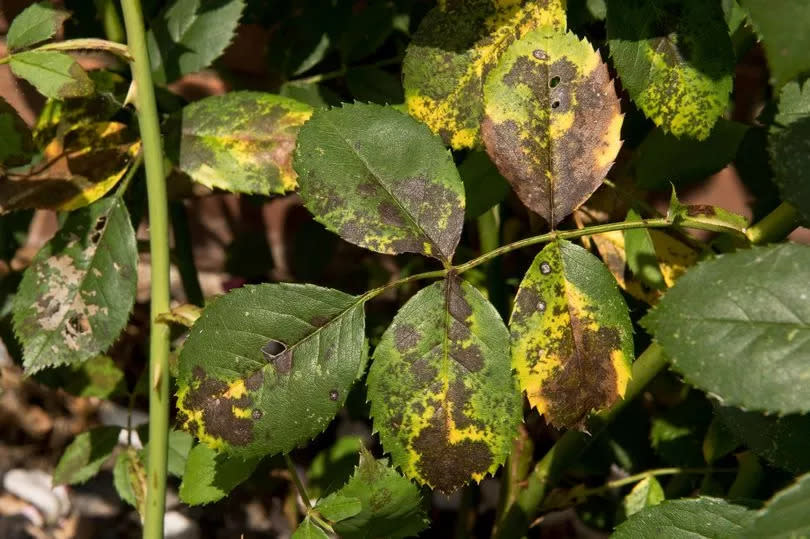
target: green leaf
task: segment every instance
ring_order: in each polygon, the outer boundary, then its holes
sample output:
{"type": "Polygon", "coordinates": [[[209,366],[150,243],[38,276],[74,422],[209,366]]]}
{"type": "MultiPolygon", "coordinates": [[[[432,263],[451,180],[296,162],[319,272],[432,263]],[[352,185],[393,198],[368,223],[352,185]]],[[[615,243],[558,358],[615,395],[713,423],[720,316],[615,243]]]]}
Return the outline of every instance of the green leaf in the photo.
{"type": "Polygon", "coordinates": [[[146,483],[146,470],[143,462],[134,448],[128,448],[119,453],[116,459],[113,471],[113,482],[117,492],[123,501],[136,508],[142,519],[145,514],[146,492],[147,488],[146,483]]]}
{"type": "Polygon", "coordinates": [[[183,477],[188,456],[193,444],[193,439],[191,435],[186,432],[173,429],[169,431],[168,450],[168,473],[179,478],[183,477]]]}
{"type": "Polygon", "coordinates": [[[623,513],[629,517],[645,508],[657,505],[665,500],[665,494],[658,480],[655,477],[651,476],[645,478],[634,486],[630,493],[626,495],[622,502],[623,513]]]}
{"type": "Polygon", "coordinates": [[[480,124],[484,114],[483,85],[489,71],[495,67],[503,51],[516,39],[536,28],[545,27],[564,32],[566,24],[564,2],[560,0],[472,0],[449,2],[445,9],[437,6],[425,16],[408,47],[403,63],[403,81],[409,113],[426,124],[455,149],[470,148],[480,145],[480,124]]]}
{"type": "Polygon", "coordinates": [[[553,227],[585,201],[601,184],[614,161],[621,145],[620,133],[623,117],[615,90],[606,67],[600,56],[587,41],[581,41],[572,33],[554,33],[547,30],[534,30],[515,42],[504,52],[498,65],[490,72],[484,87],[485,115],[481,129],[486,148],[493,161],[526,206],[539,214],[553,227]]]}
{"type": "MultiPolygon", "coordinates": [[[[659,266],[654,243],[648,229],[630,229],[624,231],[625,247],[628,266],[634,275],[639,278],[641,282],[651,288],[660,290],[667,287],[659,266]]],[[[628,213],[626,222],[637,222],[643,220],[638,213],[631,209],[628,213]]]]}
{"type": "Polygon", "coordinates": [[[182,426],[211,447],[244,458],[287,452],[323,431],[342,406],[354,381],[363,374],[367,359],[367,347],[364,336],[363,298],[316,286],[292,284],[265,284],[236,289],[210,303],[191,330],[179,357],[178,400],[182,426]]]}
{"type": "Polygon", "coordinates": [[[701,0],[609,0],[607,15],[608,42],[612,59],[624,87],[644,114],[665,131],[677,136],[685,136],[702,140],[708,137],[716,121],[725,111],[729,103],[735,58],[720,3],[701,0]]]}
{"type": "Polygon", "coordinates": [[[34,152],[34,146],[31,131],[13,108],[0,96],[0,140],[4,141],[0,148],[0,167],[18,166],[27,163],[34,152]]]}
{"type": "Polygon", "coordinates": [[[25,79],[35,87],[40,93],[49,98],[60,99],[90,95],[93,91],[93,83],[87,74],[75,60],[65,53],[54,51],[28,51],[12,55],[10,66],[15,75],[25,79]]]}
{"type": "Polygon", "coordinates": [[[667,500],[657,505],[643,509],[634,515],[618,527],[611,537],[613,539],[635,539],[651,537],[659,537],[669,539],[694,539],[698,538],[713,539],[741,537],[745,528],[752,520],[754,512],[742,506],[732,504],[720,499],[703,497],[694,499],[667,500]]]}
{"type": "Polygon", "coordinates": [[[359,514],[363,508],[363,504],[359,498],[352,497],[348,497],[335,493],[317,503],[315,509],[324,517],[333,522],[341,521],[359,514]]]}
{"type": "Polygon", "coordinates": [[[643,188],[651,190],[668,188],[671,183],[678,186],[697,181],[703,180],[722,169],[735,159],[739,147],[750,126],[719,118],[706,139],[701,141],[688,138],[679,138],[660,129],[653,129],[638,148],[633,161],[636,184],[643,188]]]}
{"type": "Polygon", "coordinates": [[[43,158],[25,167],[20,167],[9,172],[6,176],[0,175],[0,213],[9,211],[33,208],[69,211],[91,204],[103,196],[118,183],[140,149],[140,143],[126,125],[118,122],[89,122],[81,125],[48,142],[43,151],[43,158]]]}
{"type": "Polygon", "coordinates": [[[178,167],[195,181],[208,187],[243,193],[260,194],[281,193],[296,190],[296,175],[292,168],[292,154],[299,128],[312,115],[312,108],[292,99],[266,93],[242,91],[206,98],[186,106],[172,121],[167,139],[167,155],[178,167]]]}
{"type": "Polygon", "coordinates": [[[127,391],[126,382],[124,373],[109,356],[99,355],[79,364],[67,365],[41,371],[35,377],[37,381],[53,388],[59,388],[72,395],[83,397],[94,397],[104,399],[109,399],[115,396],[126,395],[127,391]]]}
{"type": "Polygon", "coordinates": [[[329,537],[324,530],[323,530],[307,516],[301,523],[292,535],[290,539],[329,539],[329,537]]]}
{"type": "Polygon", "coordinates": [[[472,286],[451,272],[448,278],[425,288],[410,299],[399,311],[377,346],[367,382],[373,420],[384,449],[392,455],[393,462],[408,477],[446,493],[453,492],[471,479],[479,482],[487,473],[494,473],[509,453],[522,413],[521,398],[509,364],[509,334],[495,308],[472,286]]]}
{"type": "Polygon", "coordinates": [[[810,474],[804,474],[792,485],[776,493],[756,515],[743,537],[750,538],[800,538],[810,536],[810,474]]]}
{"type": "Polygon", "coordinates": [[[8,49],[12,52],[44,41],[53,37],[70,14],[63,10],[54,8],[49,2],[40,2],[29,6],[14,18],[8,30],[6,41],[8,49]]]}
{"type": "Polygon", "coordinates": [[[626,305],[611,274],[601,261],[581,247],[562,240],[550,243],[537,255],[522,281],[516,297],[510,323],[512,339],[512,366],[516,370],[521,389],[526,393],[530,404],[545,416],[547,422],[558,427],[582,427],[589,412],[606,408],[624,395],[629,378],[633,355],[632,328],[626,305]]]}
{"type": "Polygon", "coordinates": [[[223,53],[233,38],[244,7],[244,0],[176,0],[168,6],[151,22],[147,37],[148,54],[151,61],[153,78],[156,84],[165,85],[187,74],[199,71],[207,67],[223,53]]]}
{"type": "Polygon", "coordinates": [[[211,503],[220,500],[252,474],[260,459],[256,458],[243,459],[238,457],[229,457],[223,454],[219,454],[204,444],[198,444],[191,449],[188,455],[182,481],[179,490],[179,498],[188,505],[199,505],[211,503]]]}
{"type": "Polygon", "coordinates": [[[104,352],[117,338],[126,325],[135,298],[137,275],[137,252],[134,232],[125,204],[119,198],[108,198],[70,214],[60,230],[37,254],[25,273],[13,306],[14,329],[23,346],[23,360],[26,372],[33,373],[49,366],[79,363],[104,352]]]}
{"type": "Polygon", "coordinates": [[[326,517],[332,519],[329,515],[322,511],[323,505],[333,505],[339,501],[354,500],[359,502],[359,510],[350,517],[335,519],[334,529],[343,539],[369,539],[379,537],[394,539],[416,536],[427,527],[428,523],[419,489],[389,466],[387,459],[375,460],[367,450],[361,449],[359,463],[348,483],[335,493],[321,501],[316,508],[326,517]]]}
{"type": "Polygon", "coordinates": [[[343,436],[327,448],[319,452],[313,459],[307,473],[307,491],[312,499],[318,499],[342,485],[349,479],[356,464],[358,452],[363,444],[359,436],[343,436]]]}
{"type": "Polygon", "coordinates": [[[806,53],[810,48],[810,35],[805,31],[810,23],[810,4],[803,0],[781,0],[777,3],[770,0],[740,0],[740,4],[747,10],[754,27],[763,44],[771,75],[771,81],[777,88],[797,77],[810,71],[810,56],[806,53]]]}
{"type": "Polygon", "coordinates": [[[191,328],[202,313],[202,308],[196,305],[190,304],[181,304],[167,312],[159,314],[156,319],[156,320],[165,324],[178,324],[176,325],[191,328]]]}
{"type": "Polygon", "coordinates": [[[731,434],[755,453],[774,465],[796,473],[810,472],[810,454],[807,450],[810,445],[810,415],[767,416],[756,412],[747,412],[733,407],[719,407],[717,411],[718,416],[731,434]]]}
{"type": "Polygon", "coordinates": [[[806,181],[810,167],[810,82],[805,82],[801,88],[798,82],[790,82],[783,88],[780,95],[778,111],[769,134],[768,146],[775,175],[774,181],[778,186],[783,200],[795,206],[806,220],[810,222],[810,182],[806,181]]]}
{"type": "Polygon", "coordinates": [[[464,184],[466,205],[465,212],[466,219],[475,219],[506,198],[510,190],[508,182],[501,175],[487,154],[483,152],[470,152],[458,168],[459,173],[464,184]]]}
{"type": "Polygon", "coordinates": [[[721,419],[722,415],[718,413],[712,420],[708,427],[702,446],[702,450],[704,461],[710,465],[728,455],[733,451],[738,448],[740,444],[735,436],[724,420],[721,419]]]}
{"type": "Polygon", "coordinates": [[[77,436],[66,449],[54,470],[53,481],[55,485],[83,483],[97,474],[103,464],[112,453],[117,444],[118,438],[121,431],[120,427],[106,426],[108,427],[98,427],[82,433],[77,436]]]}
{"type": "Polygon", "coordinates": [[[731,253],[701,263],[685,274],[641,322],[663,347],[673,366],[689,383],[720,398],[723,404],[782,414],[810,411],[810,386],[795,381],[805,379],[810,371],[810,293],[806,286],[810,279],[810,246],[782,244],[731,253]]]}
{"type": "Polygon", "coordinates": [[[317,111],[299,133],[294,166],[299,175],[300,193],[306,206],[319,222],[351,243],[379,252],[392,254],[415,252],[435,257],[446,262],[450,261],[460,238],[464,217],[464,188],[450,154],[424,125],[397,111],[376,105],[354,104],[327,111],[317,111]]]}

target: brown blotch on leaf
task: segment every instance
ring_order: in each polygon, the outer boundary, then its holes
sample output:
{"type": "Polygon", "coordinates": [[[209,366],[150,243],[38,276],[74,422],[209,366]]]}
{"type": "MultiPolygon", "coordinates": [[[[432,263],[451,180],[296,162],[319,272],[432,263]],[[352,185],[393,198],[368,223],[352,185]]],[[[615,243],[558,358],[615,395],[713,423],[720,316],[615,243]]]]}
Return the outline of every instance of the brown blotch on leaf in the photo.
{"type": "Polygon", "coordinates": [[[393,204],[387,201],[383,201],[379,203],[377,208],[379,216],[382,222],[388,225],[397,226],[404,226],[405,222],[400,210],[393,204]]]}
{"type": "Polygon", "coordinates": [[[411,325],[404,323],[400,323],[394,327],[394,343],[397,349],[401,353],[406,353],[416,347],[422,335],[411,325]]]}
{"type": "Polygon", "coordinates": [[[483,473],[489,469],[493,461],[493,455],[485,442],[465,440],[454,444],[449,443],[449,429],[443,417],[445,411],[438,410],[430,422],[413,441],[413,448],[420,456],[419,460],[416,465],[421,476],[433,487],[446,494],[452,493],[464,484],[472,474],[483,473]]]}
{"type": "Polygon", "coordinates": [[[310,321],[310,324],[316,327],[321,327],[325,325],[330,321],[330,317],[319,315],[313,316],[310,321]]]}
{"type": "Polygon", "coordinates": [[[475,426],[481,429],[485,428],[484,423],[478,420],[473,419],[465,413],[465,409],[471,397],[471,393],[465,386],[463,380],[457,379],[449,385],[447,398],[452,404],[452,418],[457,429],[464,429],[471,426],[475,426]]]}
{"type": "Polygon", "coordinates": [[[250,391],[255,391],[259,389],[263,383],[264,377],[262,371],[258,370],[245,379],[245,387],[250,391]]]}
{"type": "Polygon", "coordinates": [[[706,216],[710,217],[716,215],[716,207],[709,205],[704,205],[690,205],[686,207],[686,212],[688,216],[693,217],[702,216],[706,216]]]}
{"type": "Polygon", "coordinates": [[[212,436],[221,438],[232,445],[247,445],[253,441],[253,420],[239,417],[233,414],[233,408],[247,408],[251,406],[253,400],[246,394],[237,399],[223,396],[228,390],[228,384],[224,381],[209,377],[201,367],[197,366],[193,370],[192,375],[196,384],[192,384],[183,401],[183,406],[188,410],[202,411],[202,417],[206,432],[212,436]]]}

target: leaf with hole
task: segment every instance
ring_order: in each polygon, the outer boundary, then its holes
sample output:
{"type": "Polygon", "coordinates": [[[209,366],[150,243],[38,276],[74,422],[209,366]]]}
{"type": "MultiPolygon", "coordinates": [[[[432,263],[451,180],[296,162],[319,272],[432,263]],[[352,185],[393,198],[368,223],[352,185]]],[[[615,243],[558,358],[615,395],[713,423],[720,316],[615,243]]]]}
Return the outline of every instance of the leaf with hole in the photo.
{"type": "Polygon", "coordinates": [[[188,505],[202,505],[215,502],[225,497],[237,486],[251,476],[260,459],[258,457],[243,459],[239,457],[232,457],[215,451],[204,444],[198,444],[189,451],[179,490],[179,498],[188,505]]]}
{"type": "Polygon", "coordinates": [[[384,449],[407,477],[446,493],[453,492],[471,479],[479,482],[487,474],[493,474],[509,454],[521,417],[521,398],[509,364],[509,334],[495,308],[473,286],[451,273],[448,278],[425,288],[410,299],[399,311],[377,346],[367,382],[372,417],[384,449]]]}
{"type": "Polygon", "coordinates": [[[376,105],[355,104],[324,111],[316,111],[299,133],[294,165],[299,175],[300,193],[306,206],[318,221],[347,241],[378,252],[391,254],[417,252],[449,263],[459,241],[464,218],[464,187],[451,156],[438,139],[422,124],[395,110],[376,105]]]}
{"type": "Polygon", "coordinates": [[[37,254],[25,272],[13,305],[14,329],[23,346],[23,361],[26,372],[33,373],[49,366],[79,363],[102,353],[114,342],[125,327],[135,300],[137,273],[137,252],[134,232],[124,203],[119,198],[108,198],[70,214],[61,229],[37,254]]]}
{"type": "Polygon", "coordinates": [[[402,68],[406,103],[410,114],[425,123],[455,149],[470,148],[480,145],[480,125],[484,113],[483,86],[487,74],[495,67],[501,54],[515,39],[536,28],[543,27],[564,31],[566,24],[564,2],[560,0],[473,0],[449,2],[445,9],[436,7],[425,16],[407,49],[402,68]]]}
{"type": "Polygon", "coordinates": [[[320,501],[315,508],[325,517],[335,522],[334,529],[343,539],[364,539],[374,537],[383,537],[394,539],[416,536],[428,526],[428,521],[419,489],[389,466],[387,459],[376,460],[367,450],[361,448],[359,463],[349,481],[336,492],[320,501]],[[340,511],[334,510],[340,503],[340,511]]]}
{"type": "Polygon", "coordinates": [[[727,28],[719,2],[707,2],[703,0],[662,0],[655,2],[644,0],[608,0],[607,29],[610,53],[623,86],[644,114],[665,131],[673,134],[703,140],[709,136],[716,121],[726,111],[732,86],[735,58],[727,28]]]}
{"type": "Polygon", "coordinates": [[[323,431],[343,405],[352,385],[364,372],[367,356],[364,328],[363,298],[311,285],[285,284],[266,284],[236,289],[210,302],[192,328],[180,354],[178,382],[178,407],[183,427],[213,448],[241,459],[288,452],[323,431]]]}
{"type": "Polygon", "coordinates": [[[11,57],[10,66],[13,73],[18,77],[25,79],[35,87],[40,93],[49,98],[60,99],[90,95],[93,91],[93,83],[81,66],[70,56],[64,53],[55,51],[40,51],[36,50],[15,54],[11,57]]]}
{"type": "Polygon", "coordinates": [[[29,6],[13,19],[8,29],[6,40],[6,45],[11,52],[34,45],[51,38],[55,35],[70,14],[66,11],[56,8],[48,2],[40,2],[29,6]]]}
{"type": "Polygon", "coordinates": [[[88,430],[78,435],[65,450],[56,467],[53,474],[53,481],[55,485],[84,483],[98,473],[105,461],[109,458],[117,444],[121,427],[105,426],[88,430]]]}
{"type": "Polygon", "coordinates": [[[207,67],[223,53],[234,37],[244,6],[244,0],[175,0],[162,11],[150,22],[147,37],[148,56],[150,60],[154,82],[159,85],[165,85],[187,74],[199,71],[207,67]]]}
{"type": "Polygon", "coordinates": [[[778,111],[769,132],[768,147],[774,172],[774,180],[778,187],[783,200],[795,206],[805,220],[810,223],[810,184],[807,180],[807,176],[810,171],[810,111],[810,82],[805,82],[802,86],[797,82],[789,82],[782,90],[779,98],[778,111]]]}
{"type": "Polygon", "coordinates": [[[116,122],[94,122],[78,126],[62,136],[49,141],[42,152],[42,159],[26,166],[10,170],[0,177],[0,213],[31,208],[69,211],[86,206],[100,199],[119,182],[140,150],[140,143],[124,124],[116,122]]]}
{"type": "Polygon", "coordinates": [[[296,190],[296,175],[292,167],[292,158],[299,129],[312,115],[312,107],[291,99],[267,93],[240,91],[206,98],[186,106],[170,123],[166,146],[168,156],[179,169],[187,174],[195,181],[208,187],[249,194],[279,194],[296,190]]]}
{"type": "Polygon", "coordinates": [[[673,288],[668,291],[660,303],[643,318],[641,323],[664,349],[674,368],[691,384],[720,398],[724,404],[773,413],[785,414],[810,411],[810,386],[795,383],[810,376],[810,293],[806,286],[810,279],[810,246],[782,244],[731,253],[701,263],[681,277],[673,288]]]}
{"type": "Polygon", "coordinates": [[[530,32],[514,43],[504,52],[498,65],[490,72],[484,87],[485,113],[482,128],[484,144],[493,161],[526,206],[540,215],[553,227],[585,201],[601,184],[614,161],[621,145],[620,133],[623,117],[618,99],[606,66],[590,44],[571,33],[563,34],[540,29],[530,32]]]}
{"type": "Polygon", "coordinates": [[[650,537],[665,537],[669,539],[695,539],[700,538],[711,539],[741,537],[754,516],[754,512],[742,506],[729,503],[722,499],[703,497],[691,499],[668,500],[641,510],[619,526],[611,536],[612,539],[634,539],[650,537]]]}
{"type": "Polygon", "coordinates": [[[629,380],[633,354],[632,328],[626,305],[609,271],[599,260],[583,248],[563,240],[549,243],[537,256],[524,277],[516,296],[510,323],[512,339],[512,364],[517,373],[521,389],[526,393],[530,404],[545,416],[547,422],[557,427],[583,427],[588,414],[608,407],[624,395],[629,380]]]}

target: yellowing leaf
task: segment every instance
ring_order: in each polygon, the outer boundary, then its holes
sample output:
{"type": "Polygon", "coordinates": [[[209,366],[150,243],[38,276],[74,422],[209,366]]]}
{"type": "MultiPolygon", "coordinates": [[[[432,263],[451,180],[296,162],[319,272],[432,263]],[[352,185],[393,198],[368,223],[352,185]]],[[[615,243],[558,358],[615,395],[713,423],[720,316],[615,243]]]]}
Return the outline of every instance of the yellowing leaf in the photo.
{"type": "Polygon", "coordinates": [[[512,363],[518,374],[521,389],[526,392],[530,403],[555,427],[582,427],[588,413],[608,407],[624,394],[629,379],[633,353],[632,329],[626,305],[611,275],[600,261],[581,247],[566,241],[556,241],[545,247],[532,263],[519,288],[510,322],[512,338],[512,363]]]}
{"type": "Polygon", "coordinates": [[[496,310],[473,286],[451,273],[447,279],[423,289],[401,308],[376,349],[368,378],[368,392],[375,429],[379,431],[383,448],[392,455],[393,462],[408,477],[446,493],[454,491],[470,480],[480,481],[486,474],[495,472],[509,454],[521,417],[521,399],[509,362],[509,334],[496,310]]]}
{"type": "Polygon", "coordinates": [[[96,122],[83,125],[69,132],[62,138],[53,139],[43,150],[43,160],[24,169],[9,170],[6,177],[0,177],[0,213],[20,209],[37,208],[67,211],[86,206],[102,197],[121,179],[131,161],[140,150],[140,141],[134,141],[124,124],[113,122],[96,122]]]}
{"type": "Polygon", "coordinates": [[[490,73],[484,89],[485,111],[482,133],[487,150],[500,171],[511,183],[517,194],[528,207],[542,216],[553,227],[586,200],[600,185],[615,159],[621,144],[620,133],[623,118],[617,96],[605,64],[587,41],[580,41],[575,35],[536,30],[525,35],[505,51],[498,66],[490,73]]]}
{"type": "Polygon", "coordinates": [[[446,2],[430,11],[420,25],[409,46],[403,64],[403,81],[406,103],[410,114],[425,123],[455,149],[476,147],[480,142],[479,128],[483,115],[483,83],[488,72],[496,65],[501,54],[515,39],[536,28],[543,27],[565,30],[566,18],[563,0],[456,0],[446,2]]]}

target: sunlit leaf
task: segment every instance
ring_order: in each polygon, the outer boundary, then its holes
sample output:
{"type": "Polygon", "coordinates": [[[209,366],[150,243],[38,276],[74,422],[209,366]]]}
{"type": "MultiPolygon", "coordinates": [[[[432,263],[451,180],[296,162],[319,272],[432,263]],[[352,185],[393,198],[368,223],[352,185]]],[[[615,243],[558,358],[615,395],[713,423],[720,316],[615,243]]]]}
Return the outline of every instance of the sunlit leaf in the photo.
{"type": "Polygon", "coordinates": [[[312,113],[311,107],[292,99],[266,93],[242,91],[211,97],[189,104],[171,123],[167,146],[167,154],[179,168],[197,182],[211,188],[217,188],[235,192],[261,194],[282,193],[296,189],[296,175],[292,167],[292,156],[300,126],[306,122],[312,113]]]}
{"type": "Polygon", "coordinates": [[[186,463],[182,482],[179,489],[179,498],[188,505],[203,505],[217,501],[228,495],[235,487],[250,477],[260,460],[258,457],[243,459],[239,457],[230,457],[224,454],[218,453],[204,444],[198,444],[190,450],[186,463]]]}
{"type": "Polygon", "coordinates": [[[646,116],[665,131],[678,136],[686,136],[701,140],[708,137],[716,121],[725,111],[729,102],[735,58],[727,28],[719,2],[709,2],[702,0],[662,0],[655,2],[644,0],[609,0],[607,14],[608,41],[611,55],[623,86],[646,116]]]}
{"type": "Polygon", "coordinates": [[[113,470],[113,482],[117,492],[123,501],[136,508],[139,514],[143,518],[145,514],[146,494],[147,487],[146,482],[146,472],[145,467],[136,450],[130,447],[118,454],[113,470]]]}
{"type": "Polygon", "coordinates": [[[28,374],[49,366],[78,363],[102,353],[116,340],[126,324],[135,299],[137,275],[137,251],[134,232],[126,206],[120,199],[113,197],[98,202],[69,215],[60,231],[39,251],[26,271],[14,301],[14,329],[23,346],[23,363],[28,374]]]}
{"type": "Polygon", "coordinates": [[[451,156],[438,139],[423,125],[406,115],[391,109],[375,105],[356,104],[326,111],[316,111],[311,120],[300,130],[294,165],[299,175],[300,193],[306,206],[319,222],[348,241],[378,252],[395,254],[407,252],[421,253],[447,262],[451,259],[459,240],[464,218],[464,188],[451,156]]]}
{"type": "Polygon", "coordinates": [[[804,0],[781,0],[777,2],[770,0],[740,0],[740,4],[746,9],[758,36],[761,38],[771,75],[771,81],[777,88],[791,80],[810,71],[810,55],[806,54],[810,47],[810,35],[806,30],[810,22],[810,4],[804,0]]]}
{"type": "Polygon", "coordinates": [[[578,207],[599,187],[614,161],[621,145],[620,132],[623,117],[609,73],[600,56],[587,41],[581,41],[575,35],[536,30],[516,41],[504,52],[499,64],[489,74],[484,89],[485,111],[482,133],[487,152],[523,202],[554,226],[578,207]]]}
{"type": "Polygon", "coordinates": [[[8,29],[6,40],[7,47],[12,52],[44,41],[53,37],[70,14],[64,10],[58,9],[48,2],[40,2],[29,6],[13,19],[8,29]]]}
{"type": "Polygon", "coordinates": [[[452,492],[471,480],[480,481],[486,474],[495,472],[508,455],[521,418],[521,399],[509,362],[509,334],[495,308],[472,286],[451,273],[447,279],[427,287],[410,299],[398,312],[376,349],[368,378],[368,393],[375,430],[379,431],[383,448],[392,455],[393,462],[408,477],[444,492],[452,492]]]}
{"type": "Polygon", "coordinates": [[[360,460],[348,482],[333,494],[320,501],[315,509],[328,519],[335,521],[334,529],[343,539],[364,539],[372,537],[384,537],[390,539],[397,539],[415,536],[427,527],[428,522],[424,510],[423,501],[418,488],[388,465],[387,459],[375,460],[369,452],[363,449],[360,454],[360,460]]]}
{"type": "Polygon", "coordinates": [[[489,71],[495,67],[501,54],[515,39],[540,26],[564,31],[566,24],[564,2],[560,0],[455,0],[447,3],[446,8],[436,7],[424,17],[408,48],[403,63],[403,80],[409,113],[426,124],[435,132],[440,134],[446,143],[457,149],[480,146],[480,123],[483,118],[483,83],[489,71]]]}
{"type": "Polygon", "coordinates": [[[202,308],[196,305],[190,304],[181,304],[167,312],[159,314],[157,317],[157,321],[168,324],[175,324],[191,328],[193,325],[200,316],[202,312],[202,308]]]}
{"type": "Polygon", "coordinates": [[[299,525],[291,536],[291,539],[328,539],[329,537],[323,529],[322,529],[307,516],[299,525]]]}
{"type": "Polygon", "coordinates": [[[37,381],[53,388],[59,388],[70,394],[82,397],[94,397],[107,399],[127,393],[125,374],[108,355],[100,355],[79,364],[66,365],[41,371],[35,377],[37,381]]]}
{"type": "Polygon", "coordinates": [[[121,427],[105,426],[91,429],[78,435],[65,450],[54,471],[53,480],[54,484],[76,484],[85,482],[98,473],[102,465],[112,453],[117,443],[121,427]]]}
{"type": "Polygon", "coordinates": [[[731,504],[721,499],[702,497],[703,498],[671,500],[641,510],[618,527],[611,537],[615,539],[634,539],[652,537],[664,537],[668,539],[710,539],[740,537],[753,518],[755,513],[743,506],[731,504]]]}
{"type": "Polygon", "coordinates": [[[54,51],[28,51],[12,55],[10,66],[15,75],[28,81],[41,93],[46,97],[58,99],[83,96],[91,94],[93,90],[93,83],[87,74],[73,58],[65,53],[54,51]]]}
{"type": "Polygon", "coordinates": [[[367,355],[364,333],[364,315],[362,298],[310,285],[284,284],[267,284],[236,289],[210,303],[193,327],[179,357],[178,404],[182,426],[213,448],[243,458],[289,451],[323,431],[344,403],[352,384],[364,371],[367,355]]]}
{"type": "Polygon", "coordinates": [[[124,124],[113,122],[95,122],[83,125],[65,134],[63,138],[56,138],[50,141],[44,149],[42,159],[28,166],[10,170],[0,180],[0,213],[15,210],[31,208],[51,209],[67,211],[86,206],[98,200],[117,184],[140,149],[140,142],[135,140],[124,124]]]}
{"type": "Polygon", "coordinates": [[[244,7],[244,0],[175,0],[150,22],[147,37],[148,54],[151,62],[153,78],[156,84],[164,85],[177,79],[186,74],[195,72],[207,67],[222,54],[233,38],[244,7]]]}
{"type": "Polygon", "coordinates": [[[780,95],[778,112],[769,133],[768,146],[776,183],[783,199],[796,207],[806,220],[810,223],[810,184],[807,180],[810,169],[810,82],[805,82],[802,87],[796,82],[791,82],[784,87],[780,95]]]}
{"type": "Polygon", "coordinates": [[[683,275],[657,306],[642,319],[642,324],[665,350],[674,367],[689,383],[720,398],[724,404],[748,409],[784,414],[810,411],[810,386],[795,381],[805,379],[810,371],[810,292],[806,289],[810,276],[810,246],[782,244],[769,247],[738,251],[701,263],[683,275]]]}
{"type": "Polygon", "coordinates": [[[658,481],[655,477],[651,476],[645,478],[634,486],[630,493],[625,496],[622,502],[622,509],[625,516],[629,517],[647,507],[658,505],[666,498],[663,489],[658,481]]]}
{"type": "Polygon", "coordinates": [[[527,394],[530,404],[546,417],[546,421],[557,427],[582,427],[589,412],[604,409],[623,396],[629,379],[633,353],[632,329],[626,305],[609,271],[599,260],[584,249],[566,241],[555,241],[546,246],[536,257],[520,285],[510,322],[512,337],[512,363],[517,373],[521,388],[527,394]]]}

